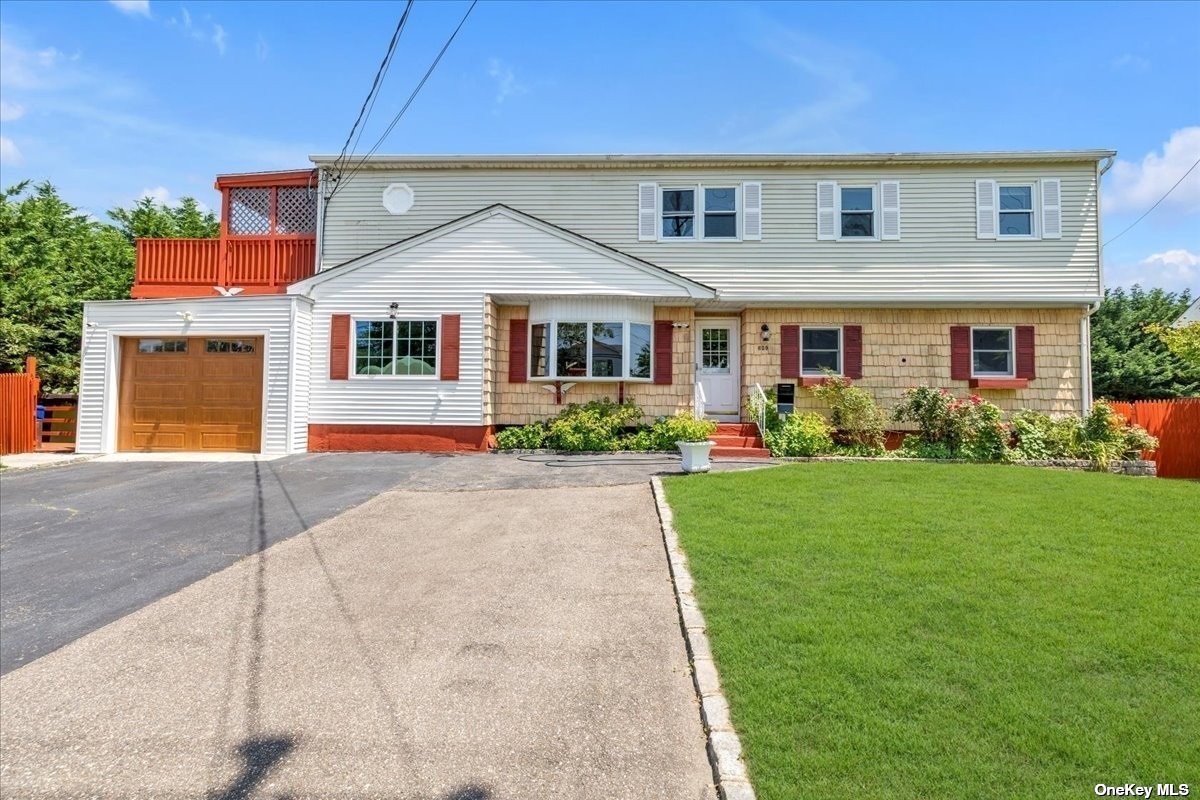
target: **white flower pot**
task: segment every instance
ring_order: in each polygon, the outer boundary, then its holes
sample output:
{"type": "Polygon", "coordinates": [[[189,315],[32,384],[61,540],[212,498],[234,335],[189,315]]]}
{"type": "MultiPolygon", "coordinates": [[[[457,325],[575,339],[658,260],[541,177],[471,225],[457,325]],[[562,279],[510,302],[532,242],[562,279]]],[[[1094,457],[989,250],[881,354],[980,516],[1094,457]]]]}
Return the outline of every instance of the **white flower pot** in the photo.
{"type": "Polygon", "coordinates": [[[710,451],[715,445],[713,441],[693,442],[676,441],[676,444],[682,455],[681,463],[682,469],[685,473],[708,472],[710,468],[710,451]]]}

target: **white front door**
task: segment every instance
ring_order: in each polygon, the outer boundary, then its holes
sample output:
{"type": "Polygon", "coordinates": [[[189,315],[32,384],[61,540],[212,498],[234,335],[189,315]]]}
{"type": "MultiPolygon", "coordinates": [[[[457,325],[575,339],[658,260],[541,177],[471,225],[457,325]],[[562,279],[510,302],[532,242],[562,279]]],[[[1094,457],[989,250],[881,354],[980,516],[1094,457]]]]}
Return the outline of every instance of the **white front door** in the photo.
{"type": "Polygon", "coordinates": [[[697,378],[704,390],[706,416],[736,421],[740,414],[740,374],[737,318],[696,320],[696,338],[697,378]]]}

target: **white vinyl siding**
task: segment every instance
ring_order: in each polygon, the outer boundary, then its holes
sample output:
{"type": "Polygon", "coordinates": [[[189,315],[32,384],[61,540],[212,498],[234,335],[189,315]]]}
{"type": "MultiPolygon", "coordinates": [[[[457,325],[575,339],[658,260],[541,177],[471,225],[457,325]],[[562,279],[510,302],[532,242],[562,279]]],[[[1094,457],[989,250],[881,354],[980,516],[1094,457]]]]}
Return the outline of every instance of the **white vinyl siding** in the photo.
{"type": "MultiPolygon", "coordinates": [[[[400,424],[481,425],[484,418],[484,317],[487,298],[519,297],[556,316],[588,317],[595,321],[639,319],[646,315],[633,315],[617,298],[638,299],[643,303],[659,297],[688,298],[687,290],[661,277],[614,261],[611,256],[588,249],[498,212],[426,242],[390,253],[314,285],[312,390],[309,406],[310,422],[332,424],[400,424]],[[397,318],[435,319],[444,314],[461,314],[459,380],[328,380],[330,315],[348,314],[357,319],[386,318],[392,301],[398,302],[397,318]],[[551,306],[539,305],[545,295],[557,295],[551,306]]],[[[507,328],[497,334],[506,338],[507,328]]]]}
{"type": "Polygon", "coordinates": [[[496,203],[502,203],[714,287],[728,300],[870,301],[1075,302],[1100,295],[1096,206],[1097,177],[1095,163],[1053,163],[1021,165],[887,166],[886,171],[858,167],[730,168],[486,169],[364,169],[340,190],[329,208],[323,264],[329,267],[496,203]],[[735,186],[749,181],[762,183],[763,210],[772,228],[761,240],[744,240],[734,248],[726,242],[696,242],[664,247],[662,242],[638,240],[639,184],[735,186]],[[1061,181],[1061,238],[1008,244],[977,238],[976,195],[977,182],[1035,183],[1046,177],[1061,181]],[[902,238],[853,246],[817,237],[817,185],[824,183],[877,183],[896,180],[901,186],[902,238]],[[408,213],[397,217],[384,211],[380,199],[385,186],[400,181],[412,186],[418,200],[408,213]]]}
{"type": "MultiPolygon", "coordinates": [[[[115,451],[120,367],[118,362],[119,336],[264,336],[264,368],[262,452],[274,454],[296,452],[299,438],[295,426],[305,424],[303,398],[293,393],[292,371],[297,353],[293,353],[293,318],[306,315],[311,302],[298,296],[267,296],[154,301],[148,300],[84,303],[85,322],[82,351],[76,448],[79,453],[99,453],[115,451]],[[182,316],[190,313],[190,322],[182,316]]],[[[302,383],[303,367],[297,367],[297,384],[302,383]]]]}

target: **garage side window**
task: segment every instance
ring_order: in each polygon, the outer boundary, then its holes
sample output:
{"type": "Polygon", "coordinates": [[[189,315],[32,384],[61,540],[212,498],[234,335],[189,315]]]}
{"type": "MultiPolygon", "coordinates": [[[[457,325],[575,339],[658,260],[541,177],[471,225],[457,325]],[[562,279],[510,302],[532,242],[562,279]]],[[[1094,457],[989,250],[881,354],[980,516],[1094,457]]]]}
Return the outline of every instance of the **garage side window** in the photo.
{"type": "Polygon", "coordinates": [[[187,339],[174,340],[168,339],[139,339],[138,344],[138,353],[185,353],[187,350],[187,339]]]}
{"type": "Polygon", "coordinates": [[[355,375],[435,376],[437,372],[437,320],[375,320],[371,321],[355,321],[355,375]]]}

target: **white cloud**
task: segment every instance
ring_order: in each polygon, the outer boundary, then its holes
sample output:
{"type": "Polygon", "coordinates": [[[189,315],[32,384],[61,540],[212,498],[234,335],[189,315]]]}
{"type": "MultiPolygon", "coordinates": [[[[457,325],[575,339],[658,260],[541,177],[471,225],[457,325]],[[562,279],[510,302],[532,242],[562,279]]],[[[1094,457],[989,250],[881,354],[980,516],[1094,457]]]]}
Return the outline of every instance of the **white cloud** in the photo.
{"type": "Polygon", "coordinates": [[[0,135],[0,165],[7,165],[12,166],[21,164],[24,160],[21,152],[12,139],[0,135]]]}
{"type": "Polygon", "coordinates": [[[148,17],[151,15],[150,8],[150,0],[108,0],[112,5],[119,10],[124,13],[132,15],[140,15],[148,17]]]}
{"type": "Polygon", "coordinates": [[[17,120],[24,116],[26,109],[22,105],[0,100],[0,122],[9,122],[17,120]]]}
{"type": "Polygon", "coordinates": [[[736,119],[736,126],[754,131],[743,138],[743,144],[755,147],[829,149],[847,148],[847,137],[845,133],[857,112],[871,101],[874,94],[872,82],[888,72],[888,67],[872,54],[845,43],[828,42],[802,32],[785,28],[772,19],[761,18],[754,46],[791,67],[791,75],[778,75],[779,99],[785,110],[773,119],[763,120],[754,114],[736,119]]]}
{"type": "Polygon", "coordinates": [[[528,87],[518,81],[512,66],[496,58],[491,58],[488,63],[488,75],[496,82],[496,90],[495,103],[500,104],[509,98],[529,93],[528,87]]]}
{"type": "Polygon", "coordinates": [[[1195,290],[1200,286],[1200,255],[1185,249],[1172,249],[1159,253],[1155,253],[1134,264],[1116,266],[1107,268],[1108,283],[1113,286],[1129,286],[1140,283],[1143,287],[1176,290],[1187,288],[1195,290]]]}
{"type": "Polygon", "coordinates": [[[207,14],[202,21],[196,21],[186,7],[181,6],[179,18],[172,17],[167,22],[167,26],[177,28],[188,37],[198,42],[209,43],[215,47],[220,55],[226,54],[228,35],[223,26],[214,21],[207,14]]]}
{"type": "Polygon", "coordinates": [[[1113,70],[1121,71],[1142,72],[1148,71],[1152,63],[1144,57],[1129,53],[1125,53],[1111,61],[1111,66],[1113,70]]]}
{"type": "Polygon", "coordinates": [[[173,202],[170,191],[165,186],[158,186],[156,187],[143,189],[138,199],[145,198],[150,198],[156,203],[162,205],[171,205],[173,202]]]}
{"type": "MultiPolygon", "coordinates": [[[[1109,212],[1141,212],[1146,210],[1166,194],[1171,188],[1200,158],[1200,125],[1175,130],[1160,152],[1147,153],[1140,163],[1118,160],[1111,171],[1109,183],[1104,193],[1104,211],[1109,212]]],[[[1175,189],[1163,204],[1162,208],[1173,208],[1186,214],[1200,213],[1200,166],[1175,189]]]]}

